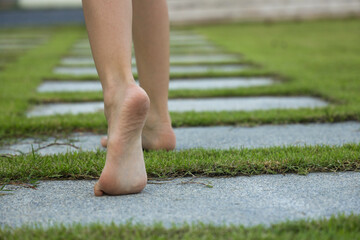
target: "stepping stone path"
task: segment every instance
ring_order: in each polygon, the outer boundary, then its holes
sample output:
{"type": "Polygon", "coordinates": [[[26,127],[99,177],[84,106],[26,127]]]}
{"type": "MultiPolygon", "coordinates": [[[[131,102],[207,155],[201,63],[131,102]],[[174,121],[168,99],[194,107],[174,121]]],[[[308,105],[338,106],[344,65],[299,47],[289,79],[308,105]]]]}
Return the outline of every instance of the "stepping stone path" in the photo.
{"type": "Polygon", "coordinates": [[[0,68],[5,66],[8,63],[15,60],[18,55],[23,53],[28,50],[36,47],[47,42],[48,36],[44,34],[21,34],[21,35],[9,33],[5,35],[0,35],[0,68]]]}
{"type": "MultiPolygon", "coordinates": [[[[12,190],[11,195],[5,195],[0,197],[0,225],[20,226],[24,224],[41,223],[47,225],[54,223],[70,224],[74,222],[86,223],[95,222],[110,223],[108,222],[123,223],[131,219],[135,222],[152,224],[156,221],[162,221],[167,227],[172,223],[194,222],[198,221],[217,224],[242,224],[246,225],[269,224],[295,219],[328,217],[333,214],[342,213],[360,213],[360,173],[349,172],[345,173],[314,173],[307,176],[291,175],[265,175],[250,177],[222,178],[181,178],[156,184],[149,184],[141,194],[125,196],[96,198],[92,192],[94,181],[41,181],[37,190],[18,187],[10,185],[5,188],[12,190]]],[[[177,128],[175,132],[177,137],[177,150],[195,148],[218,149],[241,148],[256,148],[276,146],[337,145],[360,142],[360,123],[353,122],[330,124],[306,124],[272,125],[249,127],[218,126],[177,128]]],[[[171,33],[171,74],[183,73],[196,75],[216,72],[217,76],[230,73],[235,74],[249,67],[241,64],[241,58],[224,52],[201,36],[185,31],[171,33]]],[[[248,111],[273,109],[320,108],[328,104],[323,100],[307,96],[295,97],[241,97],[194,99],[169,99],[169,110],[178,112],[195,111],[248,111]]],[[[87,39],[80,39],[63,59],[59,59],[59,65],[53,70],[56,75],[65,75],[70,79],[62,81],[47,81],[38,87],[38,92],[66,92],[101,91],[101,84],[97,81],[79,81],[79,76],[96,75],[89,45],[87,39]]],[[[19,154],[34,151],[43,155],[82,150],[87,151],[103,149],[100,144],[101,135],[86,133],[75,133],[65,138],[52,137],[45,139],[32,138],[19,140],[13,145],[0,147],[0,154],[19,154]]],[[[170,90],[184,89],[195,90],[266,86],[282,83],[270,78],[251,77],[247,78],[235,77],[199,78],[190,76],[189,79],[170,79],[170,90]]],[[[86,113],[103,110],[103,102],[89,102],[85,103],[68,103],[46,104],[35,106],[26,114],[30,117],[68,113],[86,113]]],[[[0,44],[10,44],[6,40],[1,39],[0,44]]],[[[133,70],[136,74],[135,64],[133,70]]]]}

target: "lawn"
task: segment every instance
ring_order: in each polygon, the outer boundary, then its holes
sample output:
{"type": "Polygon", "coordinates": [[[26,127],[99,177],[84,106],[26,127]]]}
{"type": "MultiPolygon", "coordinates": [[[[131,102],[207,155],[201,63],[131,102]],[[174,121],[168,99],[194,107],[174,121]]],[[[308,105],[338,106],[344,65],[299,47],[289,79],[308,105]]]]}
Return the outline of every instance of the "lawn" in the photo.
{"type": "Polygon", "coordinates": [[[76,224],[69,227],[59,225],[46,229],[39,227],[25,227],[12,229],[10,228],[0,228],[0,239],[7,239],[81,239],[179,239],[239,239],[256,240],[260,239],[275,240],[309,240],[314,239],[318,240],[329,239],[345,239],[354,240],[360,238],[360,216],[352,215],[347,216],[336,216],[329,219],[288,222],[275,224],[269,227],[261,226],[248,227],[240,226],[216,226],[205,224],[198,224],[179,226],[174,226],[170,228],[165,228],[160,224],[156,224],[152,226],[136,225],[130,223],[121,225],[112,224],[108,225],[97,224],[85,225],[76,224]]]}

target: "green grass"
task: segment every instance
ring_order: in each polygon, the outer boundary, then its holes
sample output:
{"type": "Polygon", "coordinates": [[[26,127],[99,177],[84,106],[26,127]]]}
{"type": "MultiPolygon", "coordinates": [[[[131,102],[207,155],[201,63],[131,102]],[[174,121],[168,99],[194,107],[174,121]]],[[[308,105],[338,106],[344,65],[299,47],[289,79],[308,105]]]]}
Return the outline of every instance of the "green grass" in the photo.
{"type": "Polygon", "coordinates": [[[242,239],[253,240],[257,239],[278,240],[310,240],[314,239],[318,240],[333,239],[339,240],[346,239],[353,240],[360,239],[360,215],[348,215],[350,216],[338,215],[328,219],[314,220],[304,220],[274,224],[268,227],[260,225],[251,227],[237,226],[217,226],[199,223],[190,225],[174,226],[166,228],[161,224],[155,224],[151,226],[130,223],[118,225],[113,223],[108,225],[98,224],[83,225],[77,224],[70,226],[59,225],[47,228],[37,227],[31,227],[13,228],[7,227],[0,229],[0,238],[5,239],[102,239],[192,239],[242,239]]]}
{"type": "Polygon", "coordinates": [[[246,60],[260,64],[266,71],[279,73],[292,81],[292,87],[313,89],[318,95],[336,99],[348,107],[356,107],[359,111],[360,93],[360,67],[360,23],[360,19],[349,19],[347,20],[324,20],[308,22],[282,22],[271,24],[260,24],[256,23],[223,25],[194,28],[200,33],[204,34],[211,40],[223,46],[226,50],[243,54],[246,60]]]}
{"type": "MultiPolygon", "coordinates": [[[[342,146],[317,146],[295,147],[275,147],[260,149],[245,149],[215,150],[195,149],[179,151],[151,151],[143,153],[146,164],[147,173],[150,178],[165,178],[191,176],[248,176],[262,174],[285,174],[289,173],[304,174],[312,172],[360,171],[360,144],[349,144],[342,146]]],[[[4,183],[17,181],[24,182],[31,180],[64,179],[91,179],[99,177],[105,162],[106,151],[86,152],[77,152],[42,156],[34,153],[13,156],[9,155],[0,155],[0,183],[4,183]]]]}

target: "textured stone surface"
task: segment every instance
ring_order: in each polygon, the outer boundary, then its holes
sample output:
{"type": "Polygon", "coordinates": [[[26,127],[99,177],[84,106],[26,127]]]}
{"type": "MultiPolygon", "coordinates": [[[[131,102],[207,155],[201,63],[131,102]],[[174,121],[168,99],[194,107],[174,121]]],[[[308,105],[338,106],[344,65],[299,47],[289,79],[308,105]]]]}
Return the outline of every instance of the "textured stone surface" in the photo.
{"type": "Polygon", "coordinates": [[[197,222],[220,224],[233,224],[252,225],[263,224],[267,225],[281,221],[311,218],[329,217],[333,214],[344,213],[360,213],[360,172],[347,172],[345,173],[314,173],[306,176],[292,175],[264,175],[249,177],[223,178],[181,178],[156,184],[148,184],[142,193],[136,195],[93,197],[93,190],[94,181],[54,181],[40,182],[37,190],[10,186],[6,187],[13,190],[11,195],[0,196],[0,225],[20,226],[24,224],[40,223],[45,226],[57,223],[69,224],[76,222],[85,224],[97,222],[104,223],[124,223],[130,220],[134,223],[152,224],[161,221],[168,227],[173,223],[179,224],[197,222]],[[204,186],[211,184],[212,188],[204,186]]]}
{"type": "MultiPolygon", "coordinates": [[[[214,89],[231,88],[244,87],[261,86],[273,84],[275,82],[269,78],[247,78],[235,77],[233,78],[214,78],[192,79],[177,79],[171,80],[169,86],[170,90],[183,89],[214,89]]],[[[102,91],[101,85],[99,81],[46,81],[39,86],[38,89],[39,92],[67,92],[90,91],[102,91]]]]}
{"type": "MultiPolygon", "coordinates": [[[[217,46],[213,45],[209,42],[202,44],[188,44],[184,43],[182,44],[178,42],[176,43],[171,43],[170,45],[170,49],[189,50],[201,50],[206,51],[217,50],[218,48],[217,46]]],[[[85,44],[77,44],[73,46],[72,50],[75,51],[90,51],[90,46],[85,44]]]]}
{"type": "MultiPolygon", "coordinates": [[[[289,109],[308,108],[323,107],[327,105],[326,101],[311,97],[230,97],[228,98],[207,98],[185,99],[169,99],[168,103],[169,111],[178,112],[195,111],[199,112],[206,111],[251,111],[258,110],[281,109],[289,109]]],[[[69,113],[73,114],[98,112],[99,111],[103,111],[103,102],[84,102],[82,103],[58,103],[38,105],[34,106],[27,114],[28,117],[41,116],[46,116],[58,114],[65,114],[69,113]]]]}
{"type": "MultiPolygon", "coordinates": [[[[192,54],[190,55],[174,55],[170,56],[170,63],[173,64],[180,64],[203,63],[207,63],[228,62],[233,62],[239,60],[238,56],[222,54],[200,55],[196,54],[192,54]]],[[[61,64],[64,65],[74,65],[78,66],[89,65],[94,65],[94,62],[92,57],[66,57],[61,60],[61,64]]],[[[132,59],[132,64],[136,63],[134,56],[132,59]]]]}
{"type": "MultiPolygon", "coordinates": [[[[235,127],[227,126],[176,128],[175,132],[177,139],[177,150],[195,148],[218,149],[241,148],[255,148],[277,146],[293,146],[316,145],[342,145],[348,143],[360,143],[360,123],[354,122],[344,122],[346,123],[324,124],[302,124],[280,125],[269,125],[253,127],[235,127]]],[[[15,144],[10,146],[2,146],[0,149],[1,154],[7,153],[11,154],[28,153],[32,151],[32,148],[40,154],[47,154],[64,153],[68,151],[77,151],[78,148],[84,151],[94,151],[98,149],[103,149],[100,144],[101,135],[97,135],[88,133],[77,133],[65,138],[26,139],[19,141],[15,144]]]]}
{"type": "MultiPolygon", "coordinates": [[[[215,46],[203,46],[199,47],[199,46],[194,47],[188,46],[173,46],[175,47],[170,47],[170,55],[189,54],[219,54],[223,53],[222,49],[219,48],[215,46]]],[[[90,49],[84,48],[74,48],[70,50],[70,55],[75,56],[91,56],[91,53],[90,49]]]]}
{"type": "MultiPolygon", "coordinates": [[[[205,48],[210,45],[212,49],[213,47],[210,42],[204,39],[189,39],[187,40],[174,40],[170,41],[170,47],[183,47],[183,46],[193,47],[200,46],[198,47],[206,46],[205,48]]],[[[79,49],[90,49],[90,45],[88,41],[83,41],[85,42],[79,42],[74,44],[74,48],[79,49]]]]}
{"type": "MultiPolygon", "coordinates": [[[[200,65],[178,66],[170,66],[170,73],[182,73],[186,74],[220,72],[227,73],[243,71],[246,67],[243,65],[234,64],[230,65],[200,65]]],[[[54,69],[54,73],[59,74],[78,76],[87,75],[97,75],[96,67],[57,67],[54,69]]],[[[131,69],[134,74],[138,72],[135,66],[131,69]]]]}
{"type": "Polygon", "coordinates": [[[0,43],[0,50],[17,49],[27,49],[32,48],[37,46],[37,44],[33,44],[17,43],[0,43]]]}

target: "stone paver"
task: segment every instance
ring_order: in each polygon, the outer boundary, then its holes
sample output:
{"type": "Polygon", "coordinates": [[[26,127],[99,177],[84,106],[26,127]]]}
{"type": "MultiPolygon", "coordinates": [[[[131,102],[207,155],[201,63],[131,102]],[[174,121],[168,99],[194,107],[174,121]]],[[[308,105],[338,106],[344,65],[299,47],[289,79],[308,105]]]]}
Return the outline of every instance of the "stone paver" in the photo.
{"type": "MultiPolygon", "coordinates": [[[[203,35],[195,34],[197,33],[184,32],[180,32],[177,30],[175,31],[170,31],[170,42],[176,42],[174,43],[181,42],[191,42],[189,43],[196,42],[202,42],[209,43],[203,35]]],[[[84,38],[77,41],[74,46],[78,46],[78,45],[82,46],[86,46],[90,47],[89,42],[90,41],[86,38],[84,38]]]]}
{"type": "MultiPolygon", "coordinates": [[[[180,79],[174,79],[170,81],[169,88],[170,90],[185,89],[219,89],[232,88],[243,87],[264,86],[273,84],[275,82],[269,78],[258,77],[250,78],[234,77],[232,78],[220,78],[180,79]]],[[[98,91],[102,91],[101,85],[99,81],[46,81],[39,86],[37,90],[40,92],[69,92],[98,91]]]]}
{"type": "MultiPolygon", "coordinates": [[[[185,50],[200,50],[207,51],[218,50],[218,47],[210,43],[198,44],[191,45],[191,44],[172,43],[170,43],[170,49],[185,50]]],[[[72,49],[72,51],[80,51],[78,52],[85,51],[90,51],[90,47],[85,45],[74,45],[72,49]]]]}
{"type": "Polygon", "coordinates": [[[19,49],[29,49],[37,46],[37,44],[18,44],[14,43],[16,44],[6,43],[1,43],[0,46],[0,50],[5,50],[16,49],[14,50],[19,49]]]}
{"type": "MultiPolygon", "coordinates": [[[[175,128],[175,132],[177,139],[177,144],[176,149],[180,150],[184,149],[199,148],[211,149],[248,148],[259,148],[277,146],[293,146],[316,145],[335,145],[339,146],[348,143],[360,143],[360,123],[356,122],[344,122],[346,123],[322,124],[301,124],[279,125],[269,125],[253,127],[240,127],[224,126],[202,127],[175,128]]],[[[65,138],[54,138],[24,139],[11,146],[2,146],[0,149],[0,154],[11,154],[28,153],[32,152],[32,148],[42,155],[50,154],[63,153],[80,149],[84,151],[94,151],[98,149],[103,149],[100,144],[100,140],[103,135],[99,135],[88,133],[77,133],[65,138]]]]}
{"type": "MultiPolygon", "coordinates": [[[[198,40],[185,40],[187,41],[179,40],[181,41],[177,40],[170,41],[170,47],[190,47],[192,48],[196,46],[201,46],[199,47],[207,46],[211,46],[212,49],[213,47],[209,41],[197,39],[198,40]]],[[[73,47],[76,49],[90,49],[90,45],[88,41],[86,42],[79,42],[74,44],[73,47]]]]}
{"type": "Polygon", "coordinates": [[[31,44],[37,45],[38,44],[45,43],[48,39],[49,38],[44,38],[41,37],[37,38],[0,38],[0,44],[22,44],[26,45],[31,44]]]}
{"type": "MultiPolygon", "coordinates": [[[[200,65],[178,66],[170,66],[170,73],[182,73],[191,74],[204,73],[219,72],[226,73],[237,72],[242,71],[247,68],[246,66],[237,64],[232,64],[230,65],[200,65]]],[[[59,74],[78,76],[87,75],[97,75],[96,67],[57,67],[54,69],[54,73],[59,74]]],[[[134,74],[138,72],[135,66],[133,66],[132,71],[134,74]]]]}
{"type": "MultiPolygon", "coordinates": [[[[171,47],[170,49],[170,53],[171,55],[190,54],[209,54],[209,55],[213,54],[217,54],[224,53],[221,49],[212,46],[200,47],[190,47],[184,46],[186,47],[182,47],[176,46],[178,47],[171,47]]],[[[90,49],[78,49],[74,48],[76,49],[71,49],[69,53],[72,56],[92,56],[90,49]]]]}
{"type": "MultiPolygon", "coordinates": [[[[314,108],[327,106],[327,103],[323,100],[311,97],[229,97],[227,98],[205,98],[183,99],[169,99],[168,103],[169,111],[176,112],[181,112],[194,111],[198,112],[211,111],[250,111],[259,110],[282,109],[314,108]]],[[[57,103],[37,105],[32,108],[27,114],[28,117],[42,116],[49,116],[57,114],[65,114],[69,113],[73,114],[86,113],[92,113],[100,111],[103,111],[103,102],[83,102],[81,103],[57,103]]]]}
{"type": "MultiPolygon", "coordinates": [[[[238,56],[236,56],[228,54],[221,54],[205,55],[193,54],[191,55],[174,55],[170,56],[170,63],[173,64],[183,64],[200,63],[198,62],[205,63],[232,62],[240,60],[238,56]]],[[[61,64],[64,65],[80,66],[85,65],[94,65],[94,61],[92,57],[66,57],[61,60],[61,64]]],[[[133,57],[132,60],[132,64],[136,63],[135,57],[133,57]]]]}
{"type": "Polygon", "coordinates": [[[0,196],[0,226],[10,225],[15,227],[24,224],[40,223],[46,226],[56,223],[70,224],[75,222],[84,224],[97,222],[104,223],[124,223],[130,220],[134,223],[153,224],[158,221],[163,222],[165,226],[170,227],[172,223],[179,224],[197,222],[220,224],[239,224],[247,226],[261,224],[267,225],[288,220],[311,218],[329,217],[333,214],[343,213],[348,214],[353,213],[360,214],[360,172],[348,172],[344,173],[314,173],[306,176],[294,175],[265,175],[249,177],[221,178],[181,178],[156,184],[148,184],[142,193],[135,195],[94,197],[93,192],[94,181],[50,181],[40,182],[37,190],[11,186],[7,188],[15,189],[11,195],[0,196]],[[211,184],[212,188],[204,186],[211,184]]]}

